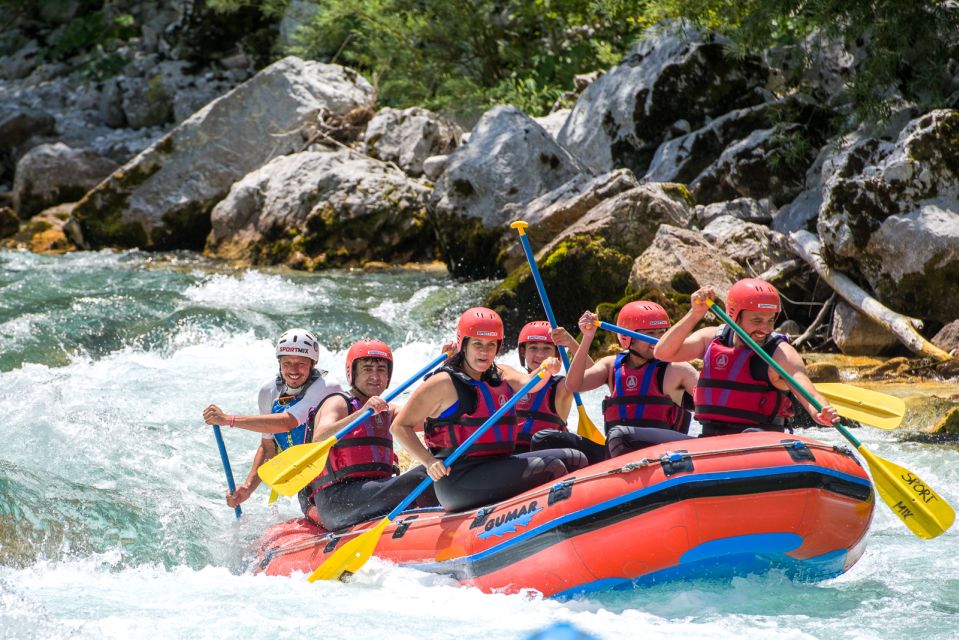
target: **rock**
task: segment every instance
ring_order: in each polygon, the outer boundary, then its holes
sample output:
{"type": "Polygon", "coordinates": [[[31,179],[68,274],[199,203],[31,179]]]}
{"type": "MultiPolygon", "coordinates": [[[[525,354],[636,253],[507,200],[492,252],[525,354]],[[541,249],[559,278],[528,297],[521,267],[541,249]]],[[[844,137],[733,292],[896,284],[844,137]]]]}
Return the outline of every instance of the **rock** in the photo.
{"type": "Polygon", "coordinates": [[[50,254],[60,254],[76,250],[76,246],[69,240],[64,231],[65,226],[72,204],[66,204],[48,209],[35,216],[23,224],[17,232],[3,241],[1,246],[13,249],[27,249],[35,253],[50,254]]]}
{"type": "Polygon", "coordinates": [[[469,144],[461,146],[450,156],[446,170],[438,181],[430,202],[430,209],[449,270],[454,276],[475,278],[492,277],[503,273],[495,260],[500,239],[507,233],[514,233],[507,227],[508,215],[507,204],[522,205],[565,183],[582,172],[582,167],[537,123],[514,107],[503,106],[494,108],[484,114],[471,133],[469,144]]]}
{"type": "Polygon", "coordinates": [[[765,83],[766,69],[759,59],[750,56],[736,61],[726,51],[727,41],[717,36],[698,32],[687,22],[674,22],[647,29],[642,40],[622,63],[592,83],[580,97],[556,139],[594,172],[603,173],[617,167],[627,167],[637,175],[644,175],[659,145],[672,135],[674,122],[685,121],[684,127],[676,127],[676,132],[699,128],[710,118],[764,101],[759,89],[765,83]]]}
{"type": "Polygon", "coordinates": [[[660,226],[649,248],[634,261],[629,278],[629,285],[636,290],[654,288],[664,292],[690,294],[702,286],[712,285],[723,300],[733,283],[745,276],[745,272],[735,262],[721,257],[719,250],[702,238],[697,232],[665,224],[660,226]]]}
{"type": "Polygon", "coordinates": [[[806,364],[806,371],[810,379],[815,383],[841,382],[840,370],[838,366],[832,363],[824,362],[812,362],[806,364]]]}
{"type": "Polygon", "coordinates": [[[403,170],[413,176],[421,176],[424,172],[423,163],[428,157],[452,153],[459,143],[459,138],[462,132],[458,126],[443,117],[424,109],[416,108],[401,110],[386,108],[379,111],[368,124],[364,140],[366,153],[374,158],[395,163],[403,170]]]}
{"type": "Polygon", "coordinates": [[[959,407],[951,407],[946,413],[932,428],[931,433],[943,436],[959,436],[959,407]]]}
{"type": "Polygon", "coordinates": [[[832,267],[865,281],[883,303],[895,310],[914,316],[948,322],[959,316],[959,110],[936,110],[913,120],[903,129],[894,143],[866,136],[837,156],[832,173],[824,185],[824,198],[817,225],[827,263],[832,267]]]}
{"type": "Polygon", "coordinates": [[[204,107],[91,191],[79,202],[73,214],[82,235],[77,244],[94,248],[111,245],[152,249],[201,248],[210,229],[209,211],[228,191],[232,183],[272,159],[291,152],[303,144],[300,130],[320,108],[340,115],[371,101],[374,88],[354,71],[341,67],[287,57],[262,70],[253,78],[204,107]]]}
{"type": "Polygon", "coordinates": [[[65,202],[76,202],[88,191],[118,168],[118,164],[89,150],[72,148],[62,143],[58,143],[37,145],[21,158],[17,165],[13,192],[16,211],[24,218],[28,218],[48,207],[65,202]]]}
{"type": "Polygon", "coordinates": [[[306,152],[279,157],[235,183],[226,197],[214,207],[211,218],[213,228],[207,243],[206,252],[219,257],[259,264],[285,263],[295,268],[306,269],[340,266],[356,266],[368,261],[402,262],[434,257],[434,234],[428,223],[425,209],[430,189],[386,164],[351,151],[306,152]]]}
{"type": "Polygon", "coordinates": [[[430,156],[423,161],[423,172],[426,177],[432,180],[436,180],[447,168],[449,156],[447,155],[438,155],[434,156],[430,156]]]}
{"type": "Polygon", "coordinates": [[[693,209],[692,223],[702,228],[721,216],[730,216],[746,222],[762,224],[768,224],[771,220],[770,205],[767,199],[758,200],[751,198],[738,198],[733,200],[702,205],[696,205],[693,209]]]}
{"type": "Polygon", "coordinates": [[[144,79],[129,79],[123,82],[122,108],[128,126],[135,129],[163,125],[172,122],[174,117],[174,102],[179,88],[187,83],[184,73],[188,63],[181,61],[165,61],[156,65],[144,79]]]}
{"type": "Polygon", "coordinates": [[[6,238],[15,234],[19,230],[20,220],[16,213],[12,208],[4,206],[0,206],[0,239],[6,238]]]}
{"type": "Polygon", "coordinates": [[[954,356],[959,356],[959,318],[945,325],[931,340],[933,344],[954,356]]]}
{"type": "Polygon", "coordinates": [[[3,108],[0,112],[0,169],[13,170],[19,155],[26,149],[20,150],[31,139],[55,133],[55,120],[52,115],[42,110],[19,106],[3,108]]]}
{"type": "Polygon", "coordinates": [[[116,129],[126,127],[127,122],[123,107],[123,93],[119,81],[115,78],[110,78],[105,81],[101,89],[97,107],[101,120],[108,126],[116,129]]]}
{"type": "Polygon", "coordinates": [[[543,251],[550,252],[557,246],[569,238],[579,236],[603,239],[607,246],[633,259],[649,247],[661,225],[668,224],[683,227],[687,226],[691,216],[689,204],[682,197],[684,190],[680,185],[648,183],[606,198],[594,206],[584,215],[560,233],[543,251]]]}
{"type": "Polygon", "coordinates": [[[810,230],[815,226],[823,200],[821,187],[804,190],[791,202],[774,213],[771,228],[776,231],[784,234],[798,230],[810,230]]]}
{"type": "Polygon", "coordinates": [[[565,123],[572,109],[560,109],[550,113],[546,116],[534,118],[535,121],[541,126],[555,139],[565,123]]]}
{"type": "MultiPolygon", "coordinates": [[[[607,246],[603,239],[592,239],[585,236],[575,236],[558,243],[538,261],[539,271],[559,325],[575,333],[577,319],[584,309],[594,309],[603,301],[621,299],[626,285],[626,278],[631,260],[629,256],[607,246]]],[[[522,326],[531,319],[543,317],[543,309],[528,264],[513,271],[487,295],[483,304],[497,311],[503,317],[508,345],[514,343],[522,326]]]]}
{"type": "Polygon", "coordinates": [[[765,226],[741,220],[732,216],[724,215],[713,220],[702,231],[703,237],[719,249],[723,255],[737,262],[749,273],[763,273],[774,265],[790,259],[793,255],[787,248],[787,241],[781,234],[772,230],[765,226]]]}
{"type": "Polygon", "coordinates": [[[895,347],[898,343],[898,339],[884,328],[843,301],[839,301],[834,309],[831,333],[831,337],[839,349],[846,355],[869,356],[879,355],[882,351],[895,347]]]}
{"type": "Polygon", "coordinates": [[[25,78],[31,74],[40,62],[42,58],[40,46],[36,40],[30,40],[21,46],[17,47],[16,51],[9,55],[0,56],[0,78],[11,80],[15,80],[25,78]]]}

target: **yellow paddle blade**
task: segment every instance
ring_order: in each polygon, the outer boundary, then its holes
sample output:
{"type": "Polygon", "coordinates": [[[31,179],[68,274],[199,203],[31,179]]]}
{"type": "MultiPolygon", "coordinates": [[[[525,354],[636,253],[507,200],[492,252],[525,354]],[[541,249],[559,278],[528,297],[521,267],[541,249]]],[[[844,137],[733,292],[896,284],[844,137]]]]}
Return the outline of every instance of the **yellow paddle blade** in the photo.
{"type": "Polygon", "coordinates": [[[275,503],[279,496],[278,492],[274,489],[271,488],[270,495],[268,500],[268,504],[271,504],[275,503]]]}
{"type": "Polygon", "coordinates": [[[579,435],[599,445],[605,445],[606,440],[604,436],[589,418],[583,405],[578,406],[579,421],[577,430],[579,435]]]}
{"type": "Polygon", "coordinates": [[[880,457],[860,446],[858,449],[868,463],[877,491],[883,500],[911,531],[921,538],[930,539],[942,534],[952,525],[955,519],[955,513],[951,506],[927,484],[913,472],[880,457]]]}
{"type": "Polygon", "coordinates": [[[261,480],[281,495],[290,496],[294,495],[318,476],[325,468],[330,449],[336,442],[335,438],[331,437],[321,442],[299,445],[288,448],[260,466],[257,471],[261,480]]]}
{"type": "Polygon", "coordinates": [[[374,528],[347,542],[329,556],[308,578],[311,583],[320,580],[330,580],[339,579],[344,572],[354,573],[360,569],[372,555],[379,540],[385,529],[391,522],[389,518],[383,518],[374,528]]]}
{"type": "Polygon", "coordinates": [[[905,413],[905,404],[903,400],[894,396],[841,383],[819,383],[814,386],[825,397],[841,416],[875,427],[888,430],[895,429],[900,425],[905,413]]]}

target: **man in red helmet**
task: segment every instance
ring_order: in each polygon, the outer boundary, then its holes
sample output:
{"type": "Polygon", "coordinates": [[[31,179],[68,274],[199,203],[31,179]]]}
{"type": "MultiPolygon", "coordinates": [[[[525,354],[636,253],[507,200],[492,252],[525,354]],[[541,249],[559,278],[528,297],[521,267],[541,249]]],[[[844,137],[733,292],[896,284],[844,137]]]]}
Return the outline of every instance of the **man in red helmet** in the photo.
{"type": "MultiPolygon", "coordinates": [[[[751,430],[784,431],[794,411],[789,386],[780,374],[771,368],[727,326],[705,328],[692,332],[708,311],[707,301],[717,299],[713,287],[704,287],[692,294],[690,311],[661,338],[654,351],[656,357],[668,361],[686,361],[701,357],[705,363],[695,394],[695,417],[703,426],[702,436],[726,435],[751,430]]],[[[791,376],[822,404],[823,408],[820,412],[803,397],[796,398],[817,423],[830,427],[839,419],[836,411],[816,389],[806,373],[802,358],[783,336],[773,331],[781,306],[778,291],[769,282],[747,277],[732,286],[726,300],[726,313],[791,376]]]]}
{"type": "MultiPolygon", "coordinates": [[[[591,366],[587,365],[586,353],[596,332],[597,314],[587,311],[580,318],[579,325],[583,335],[583,346],[571,363],[566,385],[573,391],[587,391],[606,385],[611,393],[603,402],[607,448],[613,457],[653,445],[690,438],[687,434],[690,420],[689,408],[699,375],[689,363],[667,363],[655,359],[651,344],[623,336],[617,336],[623,351],[614,356],[606,356],[591,366]]],[[[668,314],[659,304],[649,301],[633,301],[625,305],[618,314],[616,325],[654,337],[662,336],[670,326],[668,314]]]]}
{"type": "MultiPolygon", "coordinates": [[[[351,389],[346,393],[336,393],[329,396],[317,407],[315,418],[307,434],[315,442],[322,441],[336,433],[352,421],[357,413],[370,409],[374,414],[336,443],[330,451],[326,469],[299,494],[304,513],[330,531],[342,529],[389,512],[426,477],[425,467],[420,466],[400,475],[390,427],[398,409],[380,397],[389,386],[393,368],[393,353],[382,340],[364,339],[353,344],[346,354],[346,377],[351,389]]],[[[428,489],[417,500],[416,507],[437,506],[434,492],[428,489]]]]}
{"type": "MultiPolygon", "coordinates": [[[[415,390],[394,421],[392,429],[397,441],[425,466],[434,481],[437,498],[446,511],[461,511],[500,501],[561,477],[588,464],[581,452],[568,449],[515,453],[517,419],[514,411],[507,412],[481,436],[452,467],[447,467],[443,461],[535,375],[493,362],[502,347],[504,336],[502,320],[494,310],[478,307],[465,311],[458,321],[456,343],[458,351],[447,363],[415,390]],[[414,433],[418,425],[424,425],[425,446],[414,433]]],[[[551,374],[557,374],[562,366],[556,357],[546,359],[543,364],[551,374]]],[[[531,390],[534,394],[546,385],[545,378],[531,390]]]]}

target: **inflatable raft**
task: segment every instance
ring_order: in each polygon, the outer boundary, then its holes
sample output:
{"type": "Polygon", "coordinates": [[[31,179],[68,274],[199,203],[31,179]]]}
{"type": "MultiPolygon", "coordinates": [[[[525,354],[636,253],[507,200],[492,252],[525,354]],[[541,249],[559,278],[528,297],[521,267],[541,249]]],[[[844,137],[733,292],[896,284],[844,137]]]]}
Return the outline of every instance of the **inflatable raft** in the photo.
{"type": "MultiPolygon", "coordinates": [[[[798,436],[764,432],[699,439],[656,446],[597,464],[503,502],[463,513],[446,513],[439,509],[410,510],[395,519],[380,539],[374,555],[401,565],[452,576],[462,583],[488,591],[539,590],[543,595],[564,597],[600,589],[617,589],[679,580],[724,579],[730,576],[780,571],[794,580],[816,581],[839,576],[860,558],[874,509],[874,491],[867,475],[850,450],[798,436]]],[[[350,530],[330,534],[307,519],[298,519],[275,525],[266,532],[259,545],[257,571],[273,576],[312,571],[340,545],[376,522],[361,524],[350,530]]]]}

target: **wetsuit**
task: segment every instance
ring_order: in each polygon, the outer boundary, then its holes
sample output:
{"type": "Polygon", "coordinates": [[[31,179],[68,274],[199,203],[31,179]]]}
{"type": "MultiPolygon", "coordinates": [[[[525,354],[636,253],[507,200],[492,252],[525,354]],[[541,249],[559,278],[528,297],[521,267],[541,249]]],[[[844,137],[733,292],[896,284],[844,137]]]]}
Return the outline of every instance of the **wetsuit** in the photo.
{"type": "MultiPolygon", "coordinates": [[[[425,467],[419,466],[400,475],[390,430],[391,419],[388,411],[370,417],[332,446],[325,470],[300,493],[300,502],[305,514],[330,531],[339,530],[388,513],[412,491],[426,476],[425,467]]],[[[363,404],[357,397],[341,393],[334,395],[346,402],[350,416],[359,411],[363,404]]],[[[427,489],[417,499],[413,506],[426,507],[438,505],[433,489],[427,489]]],[[[307,437],[311,440],[313,428],[311,419],[307,437]]]]}
{"type": "MultiPolygon", "coordinates": [[[[514,454],[517,420],[514,412],[509,412],[489,429],[450,467],[450,474],[435,483],[437,498],[446,511],[461,511],[501,501],[586,466],[588,460],[579,452],[570,448],[514,454]]],[[[457,400],[437,417],[427,419],[424,428],[426,445],[434,456],[442,460],[448,456],[488,418],[507,402],[512,395],[509,385],[499,377],[494,368],[485,373],[481,381],[474,380],[457,367],[444,366],[436,374],[450,376],[457,393],[457,400]]]]}
{"type": "MultiPolygon", "coordinates": [[[[695,394],[696,419],[703,425],[702,437],[763,430],[782,432],[788,428],[788,419],[794,415],[794,407],[788,393],[773,386],[769,380],[769,366],[746,345],[734,346],[734,335],[730,327],[722,327],[707,347],[704,357],[704,365],[695,394]]],[[[787,339],[779,334],[772,334],[761,348],[772,357],[778,345],[787,339]]]]}

